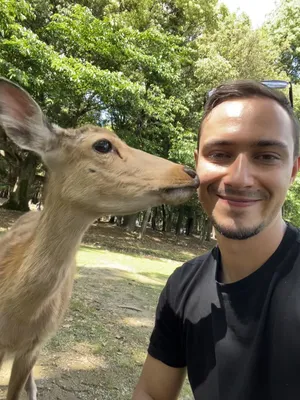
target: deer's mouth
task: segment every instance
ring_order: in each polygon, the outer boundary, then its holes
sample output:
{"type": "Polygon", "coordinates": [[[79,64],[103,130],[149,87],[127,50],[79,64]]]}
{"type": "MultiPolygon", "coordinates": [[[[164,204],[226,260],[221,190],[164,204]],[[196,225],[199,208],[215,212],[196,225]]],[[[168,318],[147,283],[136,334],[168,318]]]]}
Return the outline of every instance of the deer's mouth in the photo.
{"type": "Polygon", "coordinates": [[[189,185],[185,186],[172,187],[163,189],[160,193],[164,203],[172,205],[175,205],[183,203],[189,200],[195,192],[196,188],[199,186],[199,182],[198,184],[189,185]]]}

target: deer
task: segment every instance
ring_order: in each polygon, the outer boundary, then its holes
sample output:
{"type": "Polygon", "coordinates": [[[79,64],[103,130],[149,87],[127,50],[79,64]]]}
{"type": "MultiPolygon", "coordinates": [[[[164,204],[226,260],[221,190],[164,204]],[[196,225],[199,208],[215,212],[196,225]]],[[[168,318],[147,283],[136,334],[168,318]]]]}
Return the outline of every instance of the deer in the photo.
{"type": "Polygon", "coordinates": [[[187,201],[198,187],[199,181],[195,172],[187,167],[131,147],[119,138],[115,132],[96,125],[87,125],[70,129],[64,129],[48,121],[41,108],[25,89],[8,79],[0,78],[0,124],[8,138],[22,149],[36,153],[47,168],[47,180],[44,196],[44,208],[40,211],[30,211],[22,215],[0,239],[0,365],[6,355],[11,355],[13,360],[6,400],[18,400],[25,388],[28,400],[37,400],[37,388],[32,372],[42,347],[48,339],[56,333],[68,308],[72,292],[76,269],[75,257],[85,232],[96,219],[104,215],[129,215],[162,204],[176,205],[187,201]]]}

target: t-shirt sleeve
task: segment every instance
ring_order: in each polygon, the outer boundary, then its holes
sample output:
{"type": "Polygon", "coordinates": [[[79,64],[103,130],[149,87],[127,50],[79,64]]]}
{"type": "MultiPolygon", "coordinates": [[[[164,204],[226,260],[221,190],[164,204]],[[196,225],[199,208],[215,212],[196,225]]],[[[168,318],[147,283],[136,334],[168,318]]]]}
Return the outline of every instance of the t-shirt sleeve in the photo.
{"type": "Polygon", "coordinates": [[[175,306],[174,296],[177,296],[174,292],[174,276],[171,276],[169,279],[160,296],[156,312],[155,325],[150,339],[150,343],[148,349],[148,353],[154,358],[164,363],[169,366],[177,368],[181,368],[186,366],[184,344],[182,318],[176,313],[175,306]]]}

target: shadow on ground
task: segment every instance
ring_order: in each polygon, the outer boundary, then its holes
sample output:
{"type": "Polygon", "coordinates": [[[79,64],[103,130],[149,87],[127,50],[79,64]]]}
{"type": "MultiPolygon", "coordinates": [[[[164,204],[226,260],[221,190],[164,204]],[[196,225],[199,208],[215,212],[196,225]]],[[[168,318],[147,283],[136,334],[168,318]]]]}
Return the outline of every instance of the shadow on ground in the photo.
{"type": "Polygon", "coordinates": [[[107,223],[99,223],[101,224],[91,226],[85,235],[83,240],[85,244],[94,246],[103,249],[121,253],[152,258],[159,258],[183,262],[198,255],[211,248],[215,241],[201,243],[199,237],[193,235],[189,236],[182,235],[177,236],[173,233],[166,233],[147,229],[145,234],[142,239],[138,239],[138,232],[126,232],[123,228],[107,223]]]}

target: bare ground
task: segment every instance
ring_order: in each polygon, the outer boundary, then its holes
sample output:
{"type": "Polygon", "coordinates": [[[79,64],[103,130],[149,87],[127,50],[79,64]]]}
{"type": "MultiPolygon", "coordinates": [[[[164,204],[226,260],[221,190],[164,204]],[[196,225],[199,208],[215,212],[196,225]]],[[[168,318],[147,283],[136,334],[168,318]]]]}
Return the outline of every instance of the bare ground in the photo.
{"type": "MultiPolygon", "coordinates": [[[[87,257],[82,257],[79,265],[70,309],[59,332],[44,348],[34,371],[39,393],[39,400],[73,400],[77,399],[96,400],[110,400],[131,399],[132,392],[141,370],[153,324],[156,304],[160,292],[167,278],[166,274],[157,272],[149,273],[136,273],[131,266],[105,258],[101,259],[104,250],[116,254],[130,254],[148,260],[158,260],[167,259],[176,265],[205,251],[208,247],[200,246],[196,237],[185,237],[165,236],[160,233],[149,231],[142,240],[137,240],[137,235],[124,232],[121,228],[102,223],[91,227],[85,236],[84,241],[87,257]],[[88,259],[89,251],[96,257],[96,264],[88,259]]],[[[4,400],[9,377],[11,363],[8,359],[0,373],[0,400],[4,400]]],[[[0,210],[0,230],[6,230],[21,213],[0,210]]],[[[187,384],[180,399],[191,399],[187,384]]],[[[27,398],[23,395],[22,400],[27,398]]]]}

